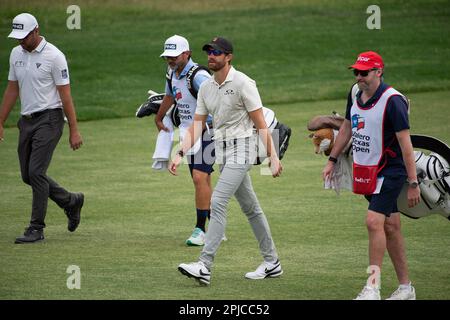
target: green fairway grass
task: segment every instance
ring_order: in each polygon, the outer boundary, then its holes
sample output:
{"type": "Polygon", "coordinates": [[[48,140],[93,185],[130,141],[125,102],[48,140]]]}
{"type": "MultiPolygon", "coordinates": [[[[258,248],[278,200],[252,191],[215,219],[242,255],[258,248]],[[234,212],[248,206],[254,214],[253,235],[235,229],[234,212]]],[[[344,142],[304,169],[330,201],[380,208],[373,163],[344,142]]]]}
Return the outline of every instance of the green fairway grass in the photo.
{"type": "MultiPolygon", "coordinates": [[[[137,119],[133,118],[84,122],[79,125],[86,144],[77,152],[69,150],[67,129],[55,153],[49,175],[71,190],[85,192],[86,198],[80,226],[74,234],[67,231],[67,221],[61,209],[50,201],[46,221],[45,242],[31,245],[14,245],[14,240],[28,223],[32,191],[21,182],[16,152],[17,128],[7,129],[1,148],[0,188],[1,200],[0,231],[0,299],[351,299],[359,292],[367,277],[367,234],[364,223],[367,204],[363,198],[344,191],[338,198],[334,192],[322,189],[321,172],[327,158],[315,154],[306,129],[306,122],[316,114],[328,114],[331,110],[344,111],[345,100],[321,101],[274,106],[277,117],[294,129],[290,146],[283,161],[284,167],[283,177],[276,179],[259,174],[259,167],[255,166],[252,171],[254,186],[271,226],[284,271],[280,278],[261,281],[245,280],[243,274],[254,269],[261,261],[256,241],[247,222],[234,199],[230,203],[226,234],[229,239],[220,247],[212,273],[211,288],[201,288],[193,281],[181,275],[177,270],[178,263],[196,261],[201,248],[185,246],[184,242],[194,226],[193,186],[186,166],[180,167],[180,176],[174,177],[167,172],[156,172],[150,168],[156,133],[152,118],[137,119]],[[66,286],[68,265],[78,265],[81,271],[81,290],[69,290],[66,286]]],[[[439,215],[417,220],[402,218],[412,281],[416,287],[418,299],[449,299],[450,222],[439,215]]],[[[450,99],[450,92],[417,93],[409,96],[414,106],[411,112],[412,132],[431,135],[450,142],[449,121],[441,116],[442,101],[450,99]]],[[[393,268],[386,254],[382,280],[382,296],[386,297],[397,285],[393,268]]]]}
{"type": "MultiPolygon", "coordinates": [[[[54,155],[48,174],[70,190],[84,192],[86,197],[80,227],[73,233],[67,232],[67,220],[62,210],[50,201],[47,214],[44,242],[31,245],[15,245],[14,240],[28,225],[31,207],[31,189],[21,181],[17,152],[19,104],[12,112],[6,124],[5,139],[0,145],[0,299],[353,299],[367,280],[368,245],[365,217],[367,203],[363,198],[344,191],[339,197],[332,191],[323,189],[321,173],[327,157],[314,154],[305,124],[317,114],[345,113],[346,96],[354,78],[347,69],[361,51],[377,50],[386,61],[385,81],[407,95],[411,102],[411,133],[430,135],[450,143],[450,38],[450,7],[446,0],[422,1],[380,1],[382,30],[367,30],[366,25],[368,1],[287,0],[237,1],[216,2],[203,0],[188,1],[78,1],[81,11],[81,30],[70,31],[65,27],[69,2],[1,0],[0,5],[0,94],[6,88],[9,52],[18,42],[7,38],[13,16],[25,10],[36,15],[42,34],[66,54],[70,70],[72,90],[84,144],[76,153],[69,148],[67,127],[54,155]],[[205,64],[207,59],[200,47],[214,36],[223,35],[232,40],[235,47],[234,66],[257,81],[264,104],[274,110],[278,119],[293,129],[289,148],[283,161],[283,177],[275,179],[259,174],[260,167],[253,167],[252,174],[254,187],[269,221],[284,271],[280,278],[255,281],[244,280],[244,274],[255,269],[262,261],[251,229],[235,200],[230,202],[226,241],[219,249],[212,272],[211,288],[202,288],[176,271],[179,263],[196,261],[201,249],[184,245],[195,224],[194,190],[187,166],[182,166],[178,177],[151,169],[156,133],[153,117],[134,119],[135,110],[147,97],[146,90],[164,91],[165,62],[160,57],[165,39],[174,34],[185,35],[189,40],[195,61],[205,64]],[[67,289],[69,265],[80,266],[82,289],[67,289]]],[[[450,221],[436,215],[417,220],[402,217],[411,277],[419,299],[450,299],[450,221]]],[[[394,270],[386,254],[382,277],[382,299],[398,287],[394,270]]]]}

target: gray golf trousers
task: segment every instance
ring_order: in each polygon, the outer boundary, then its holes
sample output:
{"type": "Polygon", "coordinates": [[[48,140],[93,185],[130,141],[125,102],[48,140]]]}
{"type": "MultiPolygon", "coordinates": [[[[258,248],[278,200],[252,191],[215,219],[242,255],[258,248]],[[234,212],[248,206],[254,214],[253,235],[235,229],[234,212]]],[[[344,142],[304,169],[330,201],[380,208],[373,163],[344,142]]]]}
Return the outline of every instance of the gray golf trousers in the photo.
{"type": "Polygon", "coordinates": [[[37,113],[31,117],[22,116],[18,122],[19,134],[18,154],[20,165],[22,180],[27,184],[31,186],[33,196],[30,226],[36,229],[41,229],[45,227],[45,219],[49,196],[60,208],[66,208],[73,204],[75,198],[66,190],[60,186],[46,174],[48,168],[50,164],[53,153],[59,141],[63,131],[64,123],[64,117],[62,109],[52,109],[37,113]]]}
{"type": "Polygon", "coordinates": [[[219,164],[221,173],[212,195],[211,202],[211,217],[206,235],[204,247],[199,258],[208,268],[212,267],[214,258],[218,250],[225,232],[227,217],[227,207],[230,199],[234,195],[239,203],[242,210],[249,222],[259,245],[259,248],[264,260],[268,262],[274,263],[278,258],[277,252],[271,234],[268,222],[254,191],[249,173],[256,155],[255,148],[255,137],[250,138],[236,139],[226,142],[216,142],[215,150],[216,152],[216,160],[219,164]]]}

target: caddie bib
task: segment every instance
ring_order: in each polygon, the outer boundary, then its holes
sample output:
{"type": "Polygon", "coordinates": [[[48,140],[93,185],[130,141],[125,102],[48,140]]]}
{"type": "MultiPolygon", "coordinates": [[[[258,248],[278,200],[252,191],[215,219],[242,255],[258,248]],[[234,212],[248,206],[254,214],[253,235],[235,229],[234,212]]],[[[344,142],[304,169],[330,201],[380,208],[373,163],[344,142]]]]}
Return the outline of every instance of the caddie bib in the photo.
{"type": "Polygon", "coordinates": [[[357,194],[369,195],[375,192],[377,185],[377,176],[386,163],[384,156],[395,156],[390,148],[385,148],[384,137],[384,125],[386,108],[389,100],[392,96],[398,95],[407,101],[405,97],[399,92],[391,87],[388,87],[381,95],[379,99],[368,108],[362,108],[355,99],[350,111],[352,132],[353,168],[353,192],[357,194]]]}
{"type": "Polygon", "coordinates": [[[196,107],[196,98],[192,96],[187,86],[186,79],[186,75],[179,80],[174,74],[172,77],[172,90],[179,112],[180,123],[180,127],[185,128],[189,128],[189,127],[193,121],[196,107]]]}

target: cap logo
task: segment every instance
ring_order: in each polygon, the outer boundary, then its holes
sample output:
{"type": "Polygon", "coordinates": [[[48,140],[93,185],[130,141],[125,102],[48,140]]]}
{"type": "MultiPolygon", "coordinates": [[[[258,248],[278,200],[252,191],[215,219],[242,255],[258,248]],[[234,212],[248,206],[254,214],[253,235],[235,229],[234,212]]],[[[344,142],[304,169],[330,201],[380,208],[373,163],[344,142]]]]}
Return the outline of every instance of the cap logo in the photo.
{"type": "Polygon", "coordinates": [[[24,25],[19,23],[13,23],[12,25],[12,29],[18,30],[22,30],[24,29],[24,25]]]}
{"type": "Polygon", "coordinates": [[[176,50],[177,45],[175,44],[166,44],[165,46],[165,50],[176,50]]]}
{"type": "Polygon", "coordinates": [[[358,57],[357,61],[360,61],[367,62],[371,59],[369,57],[365,57],[362,56],[358,57]]]}

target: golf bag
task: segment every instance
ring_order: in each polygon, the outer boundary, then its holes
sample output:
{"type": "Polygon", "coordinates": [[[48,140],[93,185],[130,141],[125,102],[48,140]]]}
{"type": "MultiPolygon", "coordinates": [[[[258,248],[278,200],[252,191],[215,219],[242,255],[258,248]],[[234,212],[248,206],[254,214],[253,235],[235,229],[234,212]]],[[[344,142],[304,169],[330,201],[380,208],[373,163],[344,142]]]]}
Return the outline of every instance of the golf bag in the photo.
{"type": "Polygon", "coordinates": [[[408,207],[407,198],[408,185],[405,184],[398,199],[397,204],[399,211],[408,217],[416,219],[434,214],[439,214],[450,220],[450,148],[444,143],[436,138],[420,135],[411,135],[413,147],[431,151],[428,155],[422,151],[414,151],[417,175],[419,186],[421,193],[421,200],[419,204],[411,208],[408,207]]]}
{"type": "MultiPolygon", "coordinates": [[[[141,118],[146,116],[150,116],[152,114],[157,114],[162,102],[163,98],[166,94],[159,94],[151,90],[148,91],[149,96],[147,100],[139,106],[136,112],[136,117],[141,118]]],[[[174,126],[177,127],[180,125],[179,111],[177,106],[175,102],[171,107],[166,114],[171,120],[174,126]]]]}
{"type": "MultiPolygon", "coordinates": [[[[283,158],[286,151],[288,147],[291,134],[291,128],[284,124],[278,121],[273,110],[263,107],[263,112],[266,123],[268,128],[271,133],[273,142],[274,142],[277,153],[280,160],[283,158]]],[[[256,165],[260,165],[265,159],[267,155],[265,148],[263,145],[261,140],[259,139],[258,143],[257,148],[258,155],[256,159],[256,165]]]]}

